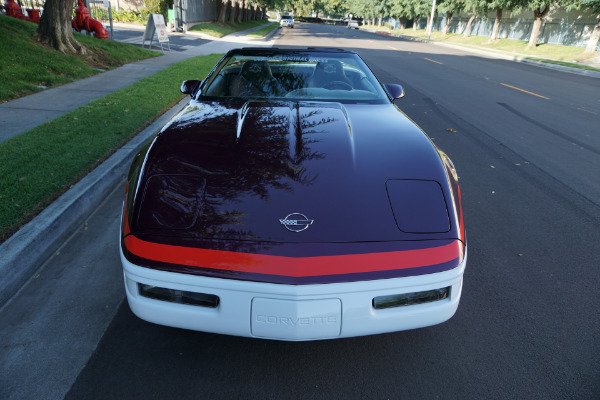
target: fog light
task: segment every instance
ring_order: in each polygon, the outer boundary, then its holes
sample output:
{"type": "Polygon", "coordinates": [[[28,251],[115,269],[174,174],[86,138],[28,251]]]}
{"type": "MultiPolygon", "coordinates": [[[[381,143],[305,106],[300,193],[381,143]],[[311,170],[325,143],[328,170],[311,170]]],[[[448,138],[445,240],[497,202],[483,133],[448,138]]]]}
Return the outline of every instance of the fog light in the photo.
{"type": "Polygon", "coordinates": [[[375,309],[381,309],[413,305],[433,302],[445,299],[449,297],[450,287],[420,292],[375,297],[372,302],[375,309]]]}
{"type": "Polygon", "coordinates": [[[215,295],[200,293],[164,288],[138,283],[139,292],[141,296],[157,300],[172,302],[181,304],[185,304],[212,308],[216,308],[219,304],[219,297],[215,295]]]}

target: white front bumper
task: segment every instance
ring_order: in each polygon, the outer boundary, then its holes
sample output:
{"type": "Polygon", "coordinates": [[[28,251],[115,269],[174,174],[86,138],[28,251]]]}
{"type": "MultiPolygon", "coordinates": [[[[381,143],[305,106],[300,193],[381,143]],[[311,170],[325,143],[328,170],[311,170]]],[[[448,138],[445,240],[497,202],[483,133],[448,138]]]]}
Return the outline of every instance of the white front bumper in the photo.
{"type": "Polygon", "coordinates": [[[444,272],[418,276],[346,283],[299,285],[274,284],[205,277],[161,271],[137,266],[126,260],[121,252],[127,297],[131,310],[140,318],[158,324],[187,329],[231,335],[284,340],[316,340],[358,336],[413,329],[442,323],[453,316],[458,306],[461,294],[463,277],[467,256],[457,268],[444,272]],[[220,299],[218,307],[209,308],[150,299],[139,294],[138,283],[171,289],[215,295],[220,299]],[[427,291],[451,286],[450,296],[443,300],[423,304],[383,309],[373,309],[373,297],[427,291]]]}

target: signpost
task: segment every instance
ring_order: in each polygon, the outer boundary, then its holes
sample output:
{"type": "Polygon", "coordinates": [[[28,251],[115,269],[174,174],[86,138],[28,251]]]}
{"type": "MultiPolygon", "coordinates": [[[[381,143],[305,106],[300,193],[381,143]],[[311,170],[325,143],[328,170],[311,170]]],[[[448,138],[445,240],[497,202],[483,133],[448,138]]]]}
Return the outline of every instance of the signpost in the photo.
{"type": "Polygon", "coordinates": [[[150,41],[149,48],[151,47],[155,33],[156,33],[161,49],[164,53],[163,43],[167,44],[169,50],[170,52],[170,44],[164,19],[162,14],[150,14],[148,19],[142,41],[142,47],[144,47],[146,41],[149,40],[150,41]]]}

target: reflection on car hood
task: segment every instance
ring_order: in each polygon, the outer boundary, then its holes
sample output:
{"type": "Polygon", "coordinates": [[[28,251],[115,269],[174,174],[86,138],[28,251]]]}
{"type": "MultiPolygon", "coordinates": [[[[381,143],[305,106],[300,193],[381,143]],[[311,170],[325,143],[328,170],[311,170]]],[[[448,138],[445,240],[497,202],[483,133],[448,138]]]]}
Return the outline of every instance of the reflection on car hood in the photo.
{"type": "Polygon", "coordinates": [[[376,241],[458,238],[455,225],[448,233],[422,235],[403,233],[396,225],[386,190],[387,179],[413,179],[432,180],[440,182],[449,211],[452,207],[445,171],[437,151],[425,134],[393,105],[342,104],[327,102],[192,102],[157,136],[149,151],[137,195],[131,229],[134,234],[181,236],[202,239],[225,239],[296,243],[376,241]]]}

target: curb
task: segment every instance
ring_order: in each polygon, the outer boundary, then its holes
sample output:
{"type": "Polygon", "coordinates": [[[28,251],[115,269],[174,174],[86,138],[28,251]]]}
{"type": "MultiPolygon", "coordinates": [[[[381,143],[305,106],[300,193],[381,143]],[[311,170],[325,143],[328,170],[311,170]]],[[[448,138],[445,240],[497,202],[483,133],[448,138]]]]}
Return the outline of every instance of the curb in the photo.
{"type": "Polygon", "coordinates": [[[264,37],[260,38],[252,39],[253,40],[257,40],[268,41],[274,36],[281,33],[281,28],[282,27],[278,26],[266,35],[264,37]]]}
{"type": "Polygon", "coordinates": [[[187,96],[176,105],[162,115],[118,150],[105,161],[53,202],[43,211],[0,246],[0,307],[7,303],[36,272],[59,246],[79,229],[93,210],[114,190],[119,181],[123,181],[133,157],[142,146],[153,136],[178,112],[190,101],[187,96]]]}
{"type": "Polygon", "coordinates": [[[595,78],[600,78],[600,72],[580,69],[532,60],[512,55],[499,53],[462,46],[437,42],[416,38],[409,36],[400,36],[385,32],[381,32],[366,30],[361,30],[364,32],[368,32],[373,34],[395,38],[401,38],[405,40],[416,42],[427,43],[435,45],[464,51],[487,56],[494,58],[527,64],[549,69],[595,78]]]}

